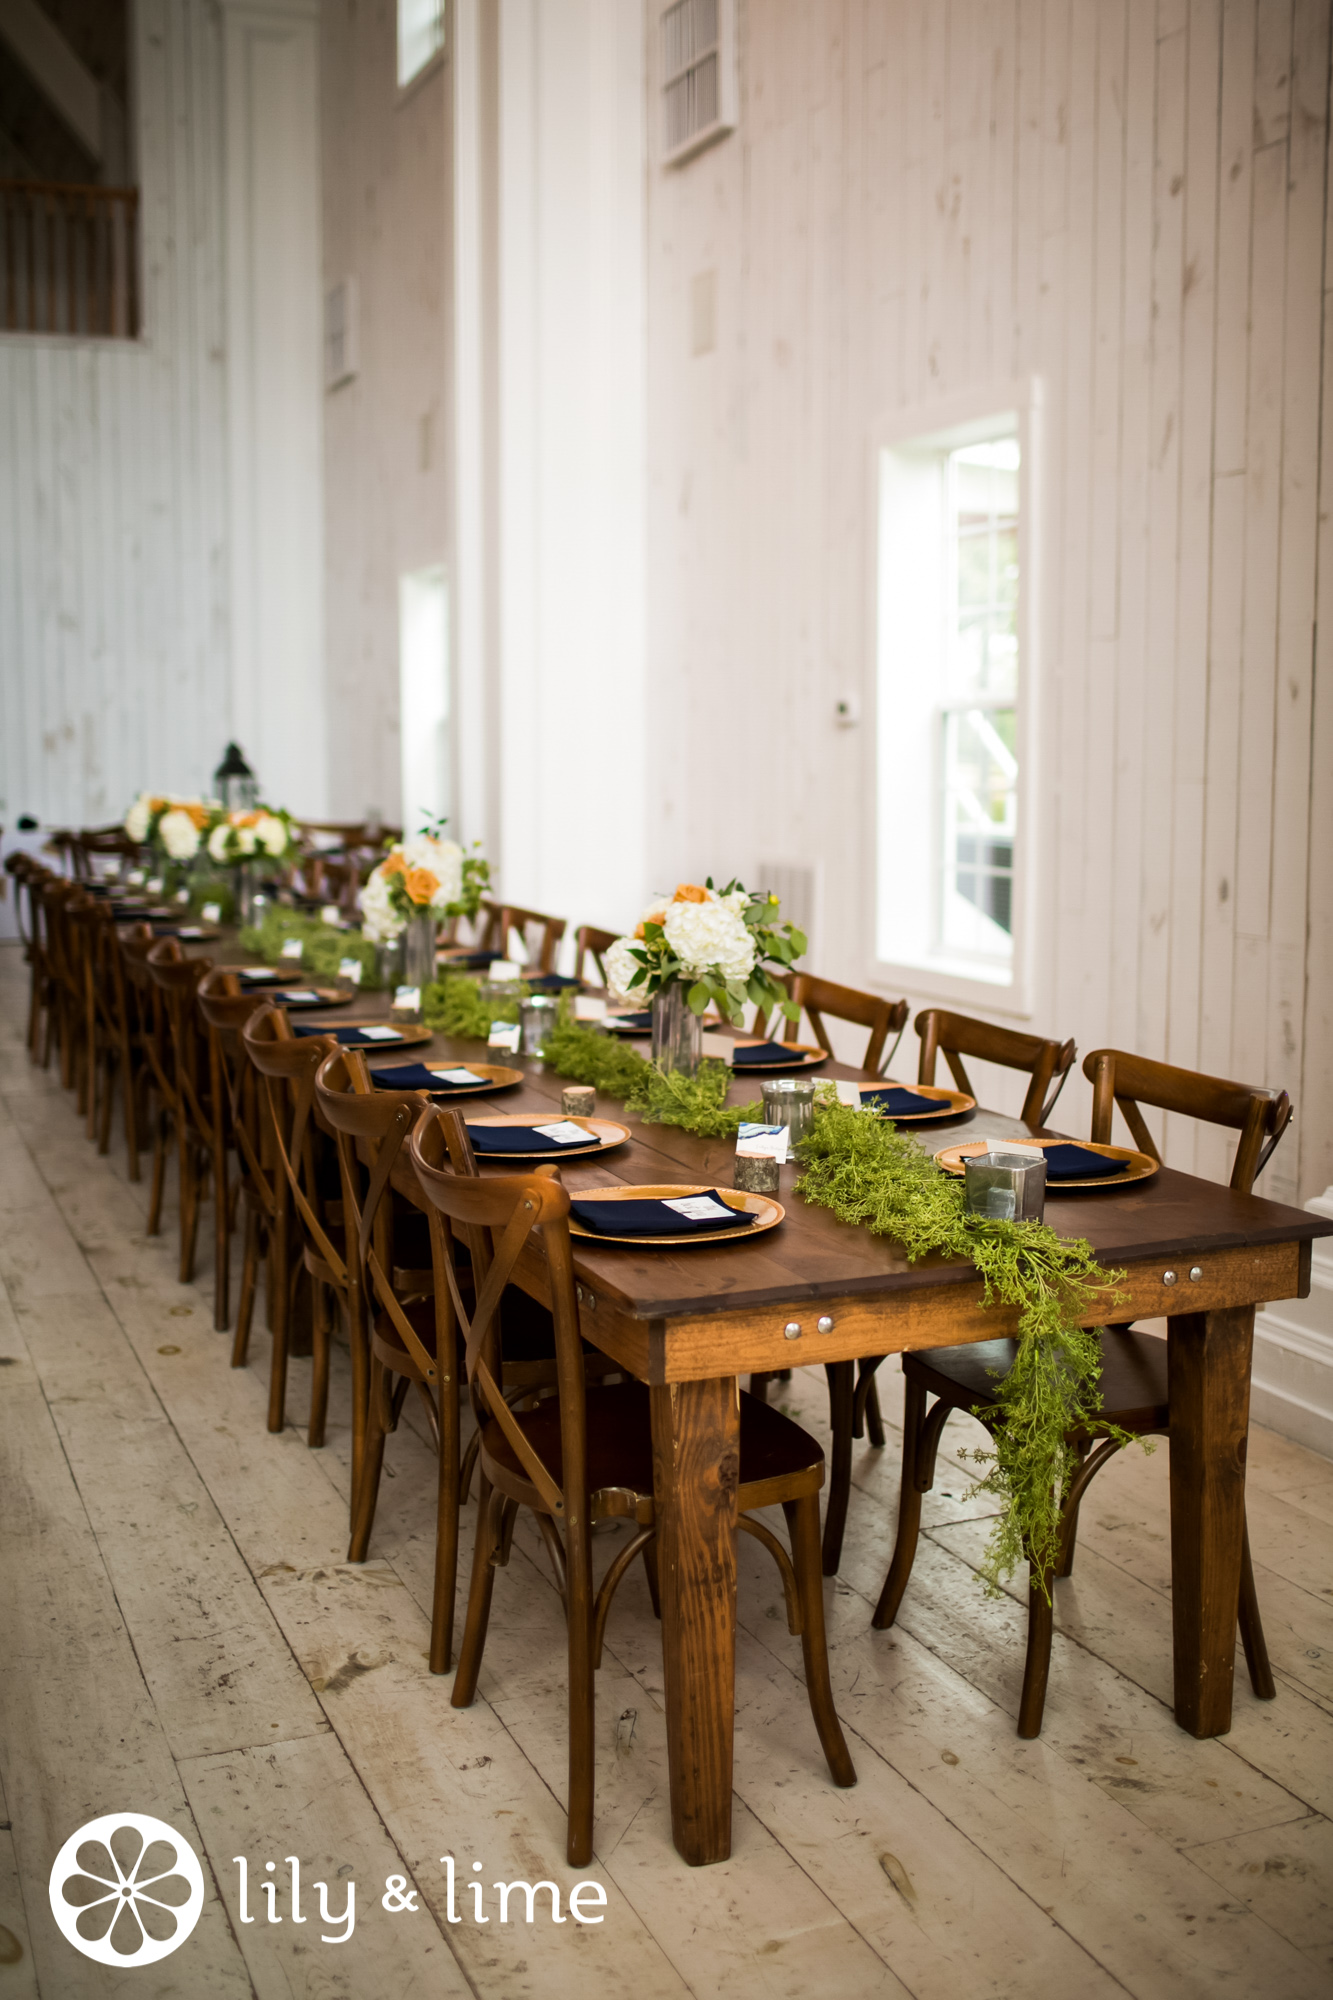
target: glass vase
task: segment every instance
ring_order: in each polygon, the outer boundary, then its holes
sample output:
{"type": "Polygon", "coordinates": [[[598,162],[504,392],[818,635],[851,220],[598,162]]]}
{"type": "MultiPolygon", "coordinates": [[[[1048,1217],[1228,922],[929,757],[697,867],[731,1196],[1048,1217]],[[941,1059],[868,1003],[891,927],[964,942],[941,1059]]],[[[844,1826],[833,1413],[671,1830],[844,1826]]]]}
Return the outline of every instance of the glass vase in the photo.
{"type": "Polygon", "coordinates": [[[687,1004],[685,985],[674,982],[653,996],[651,1004],[652,1061],[664,1073],[675,1072],[692,1077],[697,1071],[701,1057],[702,1022],[687,1004]]]}
{"type": "Polygon", "coordinates": [[[408,918],[403,934],[403,961],[402,984],[423,990],[435,980],[435,964],[438,929],[438,918],[431,912],[408,918]]]}
{"type": "Polygon", "coordinates": [[[238,922],[247,926],[256,922],[255,901],[260,889],[261,875],[260,865],[253,861],[241,861],[231,868],[232,889],[238,922]]]}

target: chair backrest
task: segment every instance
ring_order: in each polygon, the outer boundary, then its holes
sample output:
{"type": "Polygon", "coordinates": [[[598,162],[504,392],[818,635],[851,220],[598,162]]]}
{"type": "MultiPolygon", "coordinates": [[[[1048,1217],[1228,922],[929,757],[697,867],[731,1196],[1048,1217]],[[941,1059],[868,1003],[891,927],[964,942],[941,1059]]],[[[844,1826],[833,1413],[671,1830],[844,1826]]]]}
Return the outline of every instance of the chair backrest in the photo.
{"type": "Polygon", "coordinates": [[[574,976],[580,978],[585,977],[585,966],[587,955],[592,955],[600,982],[606,984],[604,955],[620,934],[589,925],[582,925],[576,933],[575,949],[574,976]]]}
{"type": "Polygon", "coordinates": [[[568,1222],[569,1197],[551,1167],[526,1175],[473,1178],[444,1170],[440,1110],[427,1105],[407,1143],[418,1181],[429,1204],[437,1320],[437,1353],[452,1354],[457,1331],[463,1334],[467,1376],[480,1417],[495,1422],[552,1514],[565,1521],[569,1536],[586,1543],[588,1516],[584,1371],[568,1222]],[[534,1449],[506,1402],[500,1387],[499,1304],[533,1232],[539,1233],[544,1251],[554,1321],[563,1465],[563,1485],[534,1449]],[[474,1269],[476,1290],[471,1312],[465,1304],[454,1260],[455,1233],[483,1231],[491,1240],[492,1258],[484,1277],[474,1269]]]}
{"type": "Polygon", "coordinates": [[[928,1009],[917,1015],[915,1025],[921,1043],[917,1082],[934,1085],[937,1054],[942,1052],[959,1090],[976,1096],[961,1059],[964,1054],[1030,1075],[1031,1080],[1020,1115],[1031,1131],[1044,1127],[1077,1053],[1073,1039],[1063,1044],[940,1009],[928,1009]]]}
{"type": "Polygon", "coordinates": [[[211,1132],[214,1105],[204,1106],[201,1069],[202,1040],[195,1003],[198,986],[212,966],[207,958],[187,959],[178,939],[167,937],[156,942],[146,954],[147,971],[162,995],[174,1071],[174,1086],[183,1105],[201,1131],[211,1132]]]}
{"type": "Polygon", "coordinates": [[[269,1215],[275,1213],[276,1195],[268,1167],[263,1160],[263,1123],[259,1114],[258,1075],[245,1050],[241,1034],[246,1023],[260,1007],[268,1004],[261,993],[244,993],[234,972],[216,966],[200,981],[196,1003],[207,1028],[212,1095],[215,1105],[225,1106],[229,1129],[244,1168],[269,1215]]]}
{"type": "MultiPolygon", "coordinates": [[[[861,1067],[878,1075],[887,1065],[883,1054],[889,1034],[893,1033],[900,1039],[911,1009],[906,998],[895,1002],[819,978],[807,972],[795,972],[783,979],[792,1002],[806,1014],[818,1044],[830,1055],[834,1054],[824,1016],[869,1028],[870,1035],[861,1067]]],[[[783,1035],[787,1043],[800,1040],[800,1015],[786,1018],[783,1035]]],[[[756,1020],[756,1032],[764,1032],[762,1020],[756,1020]]],[[[896,1039],[888,1061],[899,1045],[896,1039]]]]}
{"type": "Polygon", "coordinates": [[[556,952],[567,927],[567,920],[504,903],[499,907],[498,924],[499,947],[502,954],[507,956],[510,932],[515,929],[522,938],[531,963],[532,942],[528,932],[540,929],[541,935],[537,955],[537,970],[542,973],[553,972],[556,952]]]}
{"type": "Polygon", "coordinates": [[[1138,1147],[1157,1161],[1161,1157],[1139,1109],[1141,1103],[1240,1132],[1229,1186],[1248,1193],[1291,1121],[1291,1105],[1287,1092],[1229,1082],[1113,1049],[1091,1051],[1082,1066],[1094,1089],[1091,1137],[1094,1142],[1110,1143],[1114,1109],[1118,1105],[1138,1147]]]}
{"type": "Polygon", "coordinates": [[[325,1057],[339,1046],[332,1036],[293,1037],[285,1012],[267,1000],[254,1010],[240,1030],[247,1057],[262,1079],[268,1131],[290,1194],[313,1251],[328,1265],[340,1287],[349,1280],[344,1260],[327,1233],[315,1167],[312,1122],[315,1076],[325,1057]]]}

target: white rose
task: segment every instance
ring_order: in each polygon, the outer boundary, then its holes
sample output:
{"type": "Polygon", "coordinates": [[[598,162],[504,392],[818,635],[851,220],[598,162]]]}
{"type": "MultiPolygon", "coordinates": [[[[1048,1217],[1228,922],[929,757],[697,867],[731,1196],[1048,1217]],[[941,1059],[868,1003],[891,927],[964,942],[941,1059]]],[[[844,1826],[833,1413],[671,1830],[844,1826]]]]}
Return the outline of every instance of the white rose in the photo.
{"type": "Polygon", "coordinates": [[[713,897],[701,904],[690,902],[672,903],[667,909],[664,926],[667,943],[687,975],[696,979],[705,968],[714,968],[726,980],[744,983],[756,964],[754,944],[732,896],[725,899],[713,897]]]}
{"type": "Polygon", "coordinates": [[[632,953],[635,941],[629,938],[622,937],[615,940],[602,955],[608,988],[612,995],[621,998],[644,998],[642,986],[632,994],[629,983],[636,973],[643,969],[632,953]]]}
{"type": "Polygon", "coordinates": [[[138,843],[144,842],[147,838],[151,817],[151,807],[148,793],[140,793],[127,813],[124,823],[125,830],[130,839],[138,843]]]}
{"type": "Polygon", "coordinates": [[[393,907],[389,895],[389,883],[377,866],[359,893],[359,901],[363,916],[363,931],[367,938],[376,943],[393,941],[404,929],[404,920],[393,907]]]}
{"type": "Polygon", "coordinates": [[[257,840],[270,857],[280,857],[285,853],[288,843],[288,835],[285,823],[275,815],[263,814],[253,829],[257,840]]]}
{"type": "Polygon", "coordinates": [[[220,822],[212,831],[208,839],[208,851],[213,860],[224,864],[228,859],[228,841],[231,830],[226,822],[220,822]]]}
{"type": "Polygon", "coordinates": [[[188,861],[197,855],[200,844],[199,830],[187,812],[173,808],[165,813],[159,823],[158,832],[162,844],[170,858],[177,861],[188,861]]]}

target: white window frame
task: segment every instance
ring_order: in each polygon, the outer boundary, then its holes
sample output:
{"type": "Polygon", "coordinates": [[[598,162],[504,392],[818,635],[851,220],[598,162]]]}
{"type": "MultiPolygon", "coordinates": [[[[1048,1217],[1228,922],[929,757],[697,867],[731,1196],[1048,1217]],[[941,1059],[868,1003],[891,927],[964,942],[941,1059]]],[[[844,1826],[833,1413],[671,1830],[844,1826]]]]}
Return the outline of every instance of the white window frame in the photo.
{"type": "Polygon", "coordinates": [[[401,20],[403,0],[393,0],[395,32],[395,74],[397,85],[397,100],[400,105],[416,92],[423,82],[443,65],[447,57],[449,30],[449,0],[441,0],[439,15],[440,40],[432,50],[405,79],[401,74],[402,57],[401,20]]]}
{"type": "Polygon", "coordinates": [[[666,94],[671,82],[664,69],[663,23],[679,0],[659,0],[655,26],[657,40],[654,58],[658,70],[657,111],[661,166],[676,169],[736,129],[738,117],[737,49],[735,27],[735,0],[717,0],[717,114],[710,124],[691,133],[674,148],[668,148],[665,131],[666,94]]]}
{"type": "MultiPolygon", "coordinates": [[[[1041,384],[1028,380],[1000,385],[883,418],[873,427],[869,467],[868,653],[873,665],[873,725],[866,748],[873,813],[872,935],[874,939],[871,985],[993,1014],[1028,1018],[1032,1013],[1037,870],[1042,838],[1037,720],[1041,701],[1039,545],[1041,478],[1041,384]],[[891,794],[880,782],[894,717],[884,698],[891,671],[892,565],[885,560],[886,462],[892,454],[926,457],[1005,435],[1016,435],[1020,447],[1017,753],[1019,762],[1012,902],[1012,952],[1006,974],[998,976],[936,944],[893,937],[887,923],[885,870],[898,866],[931,870],[933,896],[943,851],[943,811],[932,743],[932,790],[926,836],[914,846],[910,829],[894,819],[891,794]]],[[[921,615],[935,617],[933,604],[921,615]]]]}

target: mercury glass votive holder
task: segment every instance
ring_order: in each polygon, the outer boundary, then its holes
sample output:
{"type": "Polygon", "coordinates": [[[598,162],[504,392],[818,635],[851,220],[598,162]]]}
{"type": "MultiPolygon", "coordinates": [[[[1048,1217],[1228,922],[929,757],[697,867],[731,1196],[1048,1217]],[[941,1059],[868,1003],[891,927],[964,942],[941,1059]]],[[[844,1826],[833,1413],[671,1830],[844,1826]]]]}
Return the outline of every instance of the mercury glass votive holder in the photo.
{"type": "Polygon", "coordinates": [[[780,1185],[780,1170],[777,1160],[771,1156],[757,1156],[737,1155],[734,1165],[734,1187],[741,1191],[767,1195],[777,1195],[780,1185]]]}
{"type": "Polygon", "coordinates": [[[596,1093],[594,1087],[578,1085],[567,1087],[562,1091],[561,1106],[563,1114],[567,1117],[590,1117],[595,1114],[596,1102],[596,1093]]]}

